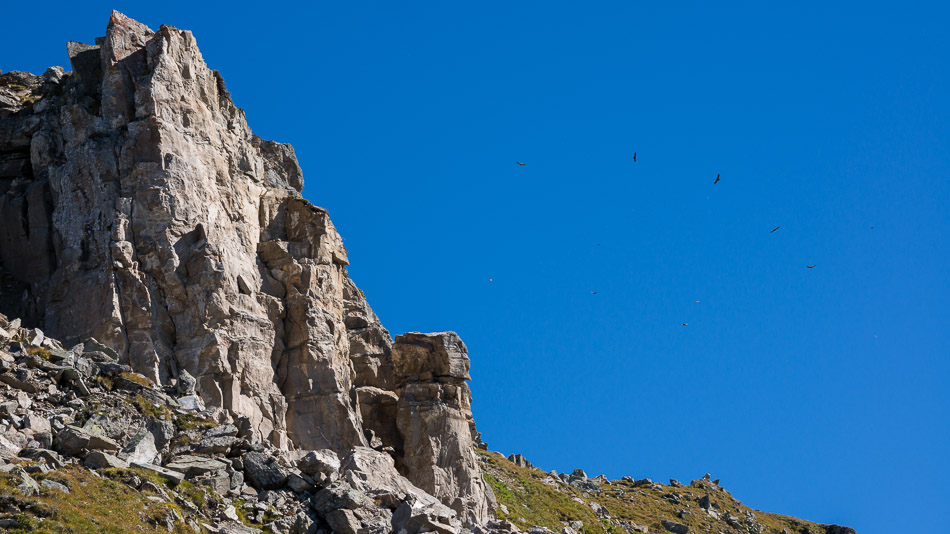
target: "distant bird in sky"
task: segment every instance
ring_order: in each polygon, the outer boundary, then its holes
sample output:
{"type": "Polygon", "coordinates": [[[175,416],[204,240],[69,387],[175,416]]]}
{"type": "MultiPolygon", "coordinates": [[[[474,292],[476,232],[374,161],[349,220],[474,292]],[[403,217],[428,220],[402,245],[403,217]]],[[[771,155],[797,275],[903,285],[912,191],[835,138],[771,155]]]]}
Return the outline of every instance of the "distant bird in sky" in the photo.
{"type": "Polygon", "coordinates": [[[596,246],[601,246],[600,242],[599,244],[598,242],[596,246]]]}
{"type": "Polygon", "coordinates": [[[807,266],[805,267],[810,269],[815,267],[817,265],[805,265],[807,266]]]}
{"type": "Polygon", "coordinates": [[[635,152],[633,156],[633,161],[636,162],[637,160],[637,153],[635,152]]]}
{"type": "Polygon", "coordinates": [[[870,229],[875,229],[875,227],[873,226],[871,226],[870,229]]]}
{"type": "Polygon", "coordinates": [[[596,291],[592,291],[591,293],[592,295],[596,295],[597,293],[596,291]]]}
{"type": "Polygon", "coordinates": [[[770,233],[773,233],[777,231],[780,227],[781,226],[779,226],[775,227],[772,231],[771,229],[770,233]]]}
{"type": "Polygon", "coordinates": [[[527,164],[525,163],[519,162],[515,162],[520,166],[524,166],[527,164]]]}
{"type": "Polygon", "coordinates": [[[688,326],[688,323],[682,323],[683,326],[688,326]]]}
{"type": "Polygon", "coordinates": [[[695,303],[700,303],[700,300],[696,300],[695,303]]]}
{"type": "Polygon", "coordinates": [[[720,179],[720,174],[717,174],[717,176],[714,182],[714,185],[718,183],[720,179]]]}

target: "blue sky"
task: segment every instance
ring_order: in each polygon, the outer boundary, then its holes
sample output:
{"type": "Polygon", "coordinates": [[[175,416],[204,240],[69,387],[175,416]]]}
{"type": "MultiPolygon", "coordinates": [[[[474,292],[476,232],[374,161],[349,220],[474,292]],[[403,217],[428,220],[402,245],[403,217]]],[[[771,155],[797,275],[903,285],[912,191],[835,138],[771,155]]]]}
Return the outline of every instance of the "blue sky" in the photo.
{"type": "Polygon", "coordinates": [[[711,471],[738,498],[754,508],[855,527],[862,534],[905,531],[910,517],[920,525],[942,524],[943,482],[950,476],[948,259],[950,180],[950,41],[946,36],[947,9],[941,3],[721,3],[416,2],[410,6],[379,2],[231,4],[225,9],[185,3],[89,2],[6,6],[0,36],[0,69],[40,72],[50,64],[68,65],[64,43],[102,35],[112,7],[155,28],[162,23],[193,30],[209,66],[219,69],[257,135],[294,144],[305,173],[307,198],[329,209],[350,250],[351,273],[391,332],[457,330],[471,350],[475,420],[493,450],[523,453],[542,468],[689,481],[711,471]]]}

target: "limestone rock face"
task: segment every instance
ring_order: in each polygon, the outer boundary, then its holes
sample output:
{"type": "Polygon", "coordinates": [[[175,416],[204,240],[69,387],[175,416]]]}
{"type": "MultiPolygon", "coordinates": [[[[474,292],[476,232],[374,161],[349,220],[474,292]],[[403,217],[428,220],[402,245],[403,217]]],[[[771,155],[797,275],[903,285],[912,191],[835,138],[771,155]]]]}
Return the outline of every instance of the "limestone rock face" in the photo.
{"type": "Polygon", "coordinates": [[[396,425],[402,441],[400,460],[407,478],[421,488],[447,503],[468,523],[483,523],[492,518],[495,497],[481,476],[474,445],[475,426],[471,410],[471,395],[468,385],[470,364],[466,347],[455,332],[447,332],[427,334],[412,332],[397,337],[393,346],[394,371],[398,387],[396,425]]]}
{"type": "Polygon", "coordinates": [[[0,312],[40,328],[69,345],[94,338],[117,353],[120,362],[154,383],[195,393],[208,409],[220,409],[225,422],[240,428],[243,437],[285,450],[332,450],[344,455],[355,448],[371,447],[392,455],[396,467],[411,481],[456,511],[464,523],[491,518],[491,499],[471,449],[473,432],[465,348],[454,334],[406,334],[395,344],[347,273],[347,252],[326,211],[299,197],[304,181],[292,147],[253,136],[242,110],[235,107],[220,75],[207,67],[190,32],[163,25],[156,31],[113,11],[104,36],[94,44],[68,43],[72,73],[53,67],[41,76],[13,72],[0,75],[0,312]]]}

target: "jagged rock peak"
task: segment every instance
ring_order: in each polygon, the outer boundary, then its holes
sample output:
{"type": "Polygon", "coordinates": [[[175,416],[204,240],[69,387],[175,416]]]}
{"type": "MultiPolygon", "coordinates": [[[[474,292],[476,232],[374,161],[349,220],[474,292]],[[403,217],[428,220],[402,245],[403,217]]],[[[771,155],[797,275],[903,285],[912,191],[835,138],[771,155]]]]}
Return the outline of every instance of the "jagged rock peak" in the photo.
{"type": "Polygon", "coordinates": [[[68,43],[72,73],[53,67],[41,76],[19,73],[0,74],[0,313],[21,318],[25,326],[38,327],[70,345],[93,337],[115,352],[120,362],[159,386],[181,385],[179,391],[194,392],[203,405],[220,410],[225,424],[233,424],[251,441],[286,451],[327,449],[349,458],[356,449],[376,450],[390,458],[401,474],[451,507],[468,524],[492,517],[492,494],[482,480],[472,448],[478,436],[471,417],[467,350],[455,333],[407,334],[394,342],[347,273],[347,252],[326,211],[301,198],[303,176],[291,146],[253,136],[242,111],[235,107],[220,75],[207,67],[190,32],[163,25],[156,31],[113,11],[104,36],[92,44],[68,43]]]}

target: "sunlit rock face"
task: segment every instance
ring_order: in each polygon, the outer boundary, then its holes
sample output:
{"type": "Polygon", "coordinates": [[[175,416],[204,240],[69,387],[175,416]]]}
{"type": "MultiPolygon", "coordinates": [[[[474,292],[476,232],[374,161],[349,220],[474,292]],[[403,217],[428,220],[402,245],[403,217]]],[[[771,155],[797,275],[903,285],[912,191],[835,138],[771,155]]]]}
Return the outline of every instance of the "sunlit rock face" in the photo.
{"type": "Polygon", "coordinates": [[[41,76],[19,73],[0,74],[0,311],[72,344],[92,337],[116,350],[124,362],[159,385],[175,383],[184,371],[195,378],[197,395],[257,440],[288,450],[375,448],[388,453],[405,476],[455,510],[466,523],[490,519],[492,498],[471,451],[474,432],[467,381],[468,358],[456,335],[436,334],[426,338],[433,348],[410,350],[393,341],[346,272],[347,252],[326,211],[300,198],[304,180],[292,147],[253,136],[242,111],[234,105],[220,75],[207,67],[190,32],[164,25],[155,31],[114,11],[104,36],[93,45],[70,42],[71,74],[53,67],[41,76]],[[443,356],[451,359],[448,371],[438,366],[443,356]]]}

